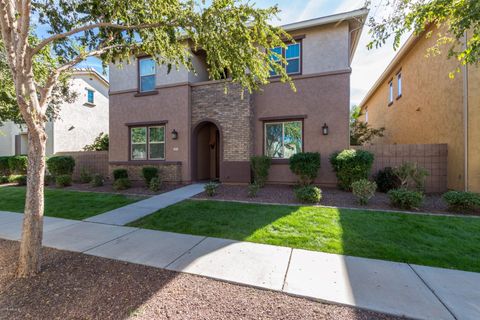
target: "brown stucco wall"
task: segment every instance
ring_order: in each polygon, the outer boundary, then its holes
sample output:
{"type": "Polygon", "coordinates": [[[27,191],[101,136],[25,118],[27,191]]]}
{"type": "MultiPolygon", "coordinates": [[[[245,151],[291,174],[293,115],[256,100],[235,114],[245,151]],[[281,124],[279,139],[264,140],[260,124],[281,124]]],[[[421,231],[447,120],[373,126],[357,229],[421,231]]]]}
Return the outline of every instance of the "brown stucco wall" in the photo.
{"type": "Polygon", "coordinates": [[[468,121],[469,125],[469,140],[468,163],[468,167],[469,175],[468,180],[469,190],[475,192],[480,192],[480,67],[470,66],[468,68],[468,101],[469,117],[468,121]]]}
{"type": "MultiPolygon", "coordinates": [[[[349,113],[349,97],[350,75],[349,69],[339,73],[307,78],[301,78],[294,80],[297,92],[293,92],[288,85],[277,82],[272,83],[263,88],[263,92],[254,94],[254,102],[255,154],[259,155],[263,154],[264,142],[264,123],[262,119],[272,117],[282,117],[286,119],[293,116],[300,116],[305,115],[303,127],[304,133],[304,152],[321,152],[321,168],[316,182],[322,185],[336,185],[336,178],[328,160],[331,153],[348,148],[349,144],[349,129],[348,125],[349,113]],[[325,122],[329,127],[329,135],[325,136],[322,133],[322,127],[325,122]]],[[[269,183],[292,183],[296,181],[296,177],[290,171],[287,160],[282,163],[274,163],[270,170],[269,183]]]]}
{"type": "Polygon", "coordinates": [[[464,189],[464,146],[463,123],[463,82],[461,74],[456,76],[453,80],[449,78],[449,72],[455,70],[457,63],[454,59],[448,60],[445,55],[425,58],[426,50],[436,42],[436,31],[430,39],[420,38],[405,56],[399,60],[391,73],[366,102],[361,106],[368,109],[369,123],[375,127],[386,127],[385,137],[376,139],[374,144],[448,144],[448,188],[453,189],[464,189]],[[397,89],[396,73],[401,69],[402,75],[403,90],[402,98],[394,99],[394,104],[388,107],[388,83],[393,77],[394,89],[394,97],[396,97],[397,89]]]}

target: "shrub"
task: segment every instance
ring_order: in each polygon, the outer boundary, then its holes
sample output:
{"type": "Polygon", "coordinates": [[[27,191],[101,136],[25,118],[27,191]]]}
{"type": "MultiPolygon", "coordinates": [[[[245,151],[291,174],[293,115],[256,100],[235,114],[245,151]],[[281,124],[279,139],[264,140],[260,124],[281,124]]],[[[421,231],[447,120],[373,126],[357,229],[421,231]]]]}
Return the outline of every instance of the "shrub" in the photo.
{"type": "Polygon", "coordinates": [[[290,169],[293,173],[299,177],[300,183],[303,186],[312,184],[315,179],[318,175],[319,170],[321,165],[320,158],[320,154],[318,153],[306,152],[308,153],[298,153],[292,156],[289,160],[289,165],[290,169]]]}
{"type": "Polygon", "coordinates": [[[143,167],[142,170],[142,175],[144,179],[147,186],[150,186],[150,183],[152,179],[158,177],[159,172],[158,168],[154,167],[143,167]]]}
{"type": "Polygon", "coordinates": [[[218,183],[212,182],[208,182],[210,183],[205,184],[204,189],[207,195],[207,196],[212,197],[216,195],[217,193],[218,187],[219,187],[218,183]]]}
{"type": "Polygon", "coordinates": [[[120,168],[118,169],[113,170],[113,174],[114,180],[115,181],[119,179],[128,179],[128,171],[125,169],[120,168]]]}
{"type": "Polygon", "coordinates": [[[8,176],[10,174],[9,159],[11,157],[0,157],[0,175],[4,176],[8,176]]]}
{"type": "Polygon", "coordinates": [[[113,184],[113,189],[117,191],[121,190],[125,190],[130,188],[131,186],[131,181],[127,178],[120,178],[116,180],[115,180],[113,184]]]}
{"type": "Polygon", "coordinates": [[[420,207],[423,201],[424,197],[423,193],[416,191],[409,190],[404,188],[389,190],[388,194],[391,204],[395,207],[403,209],[411,209],[420,207]]]}
{"type": "Polygon", "coordinates": [[[357,197],[358,200],[361,205],[366,205],[371,198],[374,197],[377,188],[377,184],[366,179],[362,179],[352,183],[352,190],[353,194],[357,197]]]}
{"type": "Polygon", "coordinates": [[[260,188],[260,187],[257,183],[253,183],[248,186],[248,197],[253,198],[255,198],[257,195],[260,188]]]}
{"type": "Polygon", "coordinates": [[[52,157],[51,157],[46,161],[48,170],[55,177],[63,175],[67,175],[71,176],[73,173],[75,165],[75,161],[73,157],[69,156],[54,156],[52,157]]]}
{"type": "Polygon", "coordinates": [[[0,176],[0,184],[4,184],[9,182],[9,180],[7,176],[0,176]]]}
{"type": "Polygon", "coordinates": [[[46,174],[44,178],[44,185],[47,186],[51,185],[55,183],[55,179],[52,175],[46,174]]]}
{"type": "Polygon", "coordinates": [[[252,169],[254,180],[254,184],[259,188],[263,188],[268,178],[269,170],[269,169],[271,165],[271,158],[267,156],[254,156],[250,158],[251,171],[252,169]]]}
{"type": "Polygon", "coordinates": [[[305,186],[301,186],[299,187],[294,190],[295,194],[297,200],[303,203],[312,203],[312,204],[320,202],[320,201],[322,197],[322,190],[317,187],[311,185],[307,185],[305,186]]]}
{"type": "Polygon", "coordinates": [[[104,180],[103,176],[99,174],[95,174],[92,178],[91,185],[94,187],[99,187],[104,185],[104,180]]]}
{"type": "Polygon", "coordinates": [[[423,191],[425,187],[425,182],[426,178],[429,174],[428,171],[420,167],[415,163],[404,163],[399,167],[394,169],[394,171],[401,183],[401,188],[404,188],[412,190],[423,191]]]}
{"type": "Polygon", "coordinates": [[[157,176],[158,177],[153,177],[150,181],[149,185],[149,189],[153,192],[156,192],[160,190],[161,188],[162,183],[159,177],[157,176]]]}
{"type": "Polygon", "coordinates": [[[401,182],[397,175],[396,175],[394,170],[390,167],[387,167],[382,170],[378,171],[378,172],[375,177],[375,181],[380,192],[386,193],[391,190],[400,188],[401,186],[401,182]]]}
{"type": "Polygon", "coordinates": [[[367,151],[350,149],[334,153],[330,157],[330,162],[336,174],[339,188],[345,190],[351,190],[351,186],[353,182],[363,179],[367,179],[370,173],[374,158],[373,154],[367,151]]]}
{"type": "Polygon", "coordinates": [[[80,182],[83,183],[90,183],[92,180],[92,175],[84,168],[83,168],[80,174],[80,182]]]}
{"type": "Polygon", "coordinates": [[[72,176],[70,175],[59,175],[55,177],[56,186],[59,188],[68,187],[66,186],[71,186],[72,182],[72,176]]]}
{"type": "Polygon", "coordinates": [[[8,160],[9,170],[11,174],[20,175],[25,175],[27,172],[28,160],[27,156],[21,155],[17,156],[13,156],[8,158],[8,160]]]}
{"type": "Polygon", "coordinates": [[[449,210],[456,211],[464,211],[468,212],[480,208],[480,194],[470,192],[454,191],[450,191],[442,195],[443,200],[448,204],[449,210]]]}
{"type": "Polygon", "coordinates": [[[25,175],[10,175],[8,178],[8,182],[11,183],[16,183],[19,185],[23,186],[27,184],[27,176],[25,175]]]}
{"type": "Polygon", "coordinates": [[[93,143],[89,145],[84,146],[83,150],[86,151],[108,151],[109,149],[109,135],[102,132],[95,138],[95,139],[93,143]]]}

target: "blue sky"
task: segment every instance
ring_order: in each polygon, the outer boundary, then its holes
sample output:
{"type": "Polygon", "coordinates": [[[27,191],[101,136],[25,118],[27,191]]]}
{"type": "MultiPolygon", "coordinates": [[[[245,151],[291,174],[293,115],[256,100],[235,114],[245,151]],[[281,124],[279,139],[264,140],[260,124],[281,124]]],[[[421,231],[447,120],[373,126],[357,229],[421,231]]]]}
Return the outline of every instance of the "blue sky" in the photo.
{"type": "MultiPolygon", "coordinates": [[[[395,55],[395,53],[390,42],[380,49],[367,50],[366,46],[369,41],[368,28],[364,28],[362,36],[352,64],[351,91],[351,105],[360,103],[362,99],[395,55]]],[[[280,25],[337,13],[354,10],[363,7],[365,0],[257,0],[254,4],[258,7],[265,7],[272,6],[277,4],[281,11],[278,21],[272,21],[273,24],[280,25]]],[[[386,13],[383,7],[379,6],[384,0],[373,0],[370,9],[370,15],[380,17],[386,13]]],[[[90,59],[80,65],[84,67],[93,67],[101,71],[101,65],[99,61],[95,59],[90,59]]]]}

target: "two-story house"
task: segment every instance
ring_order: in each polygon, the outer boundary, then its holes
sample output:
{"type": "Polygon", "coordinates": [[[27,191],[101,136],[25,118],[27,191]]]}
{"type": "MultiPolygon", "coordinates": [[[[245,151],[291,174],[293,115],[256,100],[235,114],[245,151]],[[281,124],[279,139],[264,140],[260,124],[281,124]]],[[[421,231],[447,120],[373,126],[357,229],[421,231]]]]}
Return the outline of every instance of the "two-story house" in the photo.
{"type": "Polygon", "coordinates": [[[332,186],[336,181],[327,158],[332,152],[349,147],[349,115],[351,62],[357,46],[368,11],[363,9],[290,24],[282,26],[295,39],[283,53],[281,48],[271,48],[283,54],[287,60],[286,70],[294,81],[297,92],[292,91],[289,85],[282,83],[272,74],[271,83],[263,87],[261,91],[249,94],[237,86],[227,81],[210,81],[206,66],[204,52],[191,53],[196,74],[183,68],[167,73],[167,67],[156,63],[149,57],[139,57],[130,63],[110,66],[110,141],[109,160],[111,170],[120,167],[129,169],[131,179],[139,179],[142,166],[156,166],[160,168],[166,181],[186,182],[215,179],[228,183],[245,183],[251,180],[249,160],[252,155],[270,155],[273,159],[269,179],[270,183],[295,183],[296,177],[289,171],[288,158],[298,152],[319,152],[323,161],[317,183],[332,186]],[[229,89],[225,95],[225,83],[229,89]]]}
{"type": "MultiPolygon", "coordinates": [[[[360,105],[363,113],[362,120],[375,127],[386,127],[385,137],[374,139],[373,144],[448,144],[447,169],[448,189],[480,191],[480,121],[480,68],[475,66],[465,66],[452,80],[448,74],[458,68],[458,62],[455,58],[448,59],[448,46],[444,46],[440,55],[426,57],[427,49],[435,45],[438,38],[444,36],[447,30],[431,26],[428,31],[432,31],[427,38],[425,34],[410,37],[368,93],[360,105]]],[[[438,167],[438,171],[446,169],[438,167]]],[[[472,37],[468,33],[465,37],[472,37]]]]}
{"type": "MultiPolygon", "coordinates": [[[[77,93],[77,98],[71,103],[65,103],[61,105],[57,119],[46,123],[47,142],[46,151],[47,156],[60,152],[81,151],[85,145],[91,144],[98,135],[102,132],[107,133],[109,124],[108,119],[108,96],[109,84],[106,79],[93,69],[87,68],[78,68],[73,71],[72,76],[70,80],[71,90],[77,93]]],[[[0,129],[0,156],[5,156],[27,154],[28,141],[26,125],[18,125],[12,122],[6,122],[0,129]]]]}

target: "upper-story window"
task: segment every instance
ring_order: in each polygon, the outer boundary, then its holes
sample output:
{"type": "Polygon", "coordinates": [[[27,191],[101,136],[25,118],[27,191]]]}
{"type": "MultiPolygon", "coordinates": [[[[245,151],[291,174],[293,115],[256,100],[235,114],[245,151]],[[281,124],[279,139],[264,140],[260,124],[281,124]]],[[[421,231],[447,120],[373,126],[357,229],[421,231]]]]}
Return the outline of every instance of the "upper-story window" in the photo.
{"type": "MultiPolygon", "coordinates": [[[[271,52],[279,55],[285,58],[287,62],[285,66],[287,74],[292,75],[301,73],[301,52],[302,48],[301,43],[296,43],[292,44],[288,44],[285,49],[278,47],[271,49],[271,52]]],[[[277,55],[271,54],[271,60],[277,64],[281,64],[280,60],[277,55]]],[[[270,70],[270,76],[276,76],[279,74],[274,70],[270,70]]]]}
{"type": "Polygon", "coordinates": [[[365,122],[368,123],[369,119],[369,117],[368,108],[365,108],[365,122]]]}
{"type": "Polygon", "coordinates": [[[94,104],[94,91],[89,89],[87,89],[87,102],[90,104],[94,104]]]}
{"type": "Polygon", "coordinates": [[[142,92],[154,91],[156,84],[156,69],[155,62],[152,58],[148,57],[149,58],[143,58],[139,59],[139,91],[142,92]]]}
{"type": "Polygon", "coordinates": [[[388,101],[389,101],[388,105],[391,106],[389,105],[393,104],[394,95],[393,84],[393,80],[390,80],[389,85],[389,94],[388,101]]]}
{"type": "Polygon", "coordinates": [[[397,98],[400,98],[402,95],[402,75],[400,71],[397,75],[397,98]]]}

